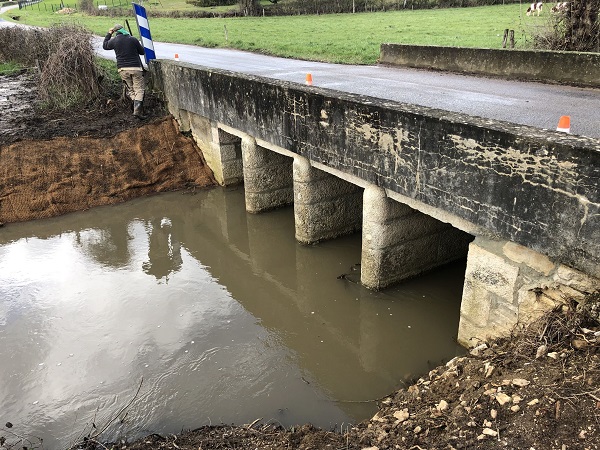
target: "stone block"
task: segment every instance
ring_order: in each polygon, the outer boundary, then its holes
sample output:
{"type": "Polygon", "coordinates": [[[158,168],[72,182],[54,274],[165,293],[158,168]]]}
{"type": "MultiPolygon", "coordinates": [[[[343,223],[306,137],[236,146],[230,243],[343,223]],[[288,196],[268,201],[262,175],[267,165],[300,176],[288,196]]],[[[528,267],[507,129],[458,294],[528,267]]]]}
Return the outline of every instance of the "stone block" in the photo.
{"type": "Polygon", "coordinates": [[[513,242],[507,242],[503,248],[504,255],[513,261],[520,264],[524,264],[536,271],[545,275],[548,275],[555,269],[556,265],[546,256],[528,248],[513,242]]]}
{"type": "Polygon", "coordinates": [[[234,160],[226,161],[222,163],[222,168],[223,184],[228,185],[237,184],[243,182],[243,167],[242,160],[240,159],[238,160],[234,160]]]}
{"type": "Polygon", "coordinates": [[[564,265],[559,265],[558,269],[553,278],[558,283],[571,287],[580,292],[593,292],[600,289],[600,280],[594,277],[585,274],[577,270],[564,265]]]}
{"type": "Polygon", "coordinates": [[[284,188],[289,188],[292,193],[293,191],[293,182],[290,164],[282,165],[281,164],[260,169],[250,169],[244,166],[244,182],[246,191],[257,193],[262,192],[267,192],[284,188]]]}
{"type": "Polygon", "coordinates": [[[201,143],[205,145],[209,145],[212,141],[212,128],[210,120],[206,118],[190,112],[188,114],[190,128],[193,136],[197,144],[201,147],[201,143]]]}
{"type": "Polygon", "coordinates": [[[241,148],[239,143],[229,143],[227,144],[219,144],[220,154],[221,159],[223,162],[237,160],[241,160],[241,148]]]}
{"type": "Polygon", "coordinates": [[[255,169],[267,165],[268,163],[269,152],[264,148],[260,147],[256,144],[256,140],[252,137],[249,137],[242,139],[241,144],[242,155],[245,169],[255,169]]]}
{"type": "Polygon", "coordinates": [[[465,276],[471,283],[480,285],[490,292],[495,294],[507,302],[512,303],[516,302],[517,280],[519,273],[519,268],[509,262],[500,255],[492,253],[477,245],[478,239],[469,245],[468,262],[465,276]]]}
{"type": "Polygon", "coordinates": [[[291,187],[287,188],[274,190],[268,192],[256,193],[246,192],[245,195],[247,212],[252,213],[259,213],[285,206],[293,203],[293,191],[291,187]]]}
{"type": "Polygon", "coordinates": [[[362,207],[362,192],[351,196],[337,198],[333,200],[307,204],[294,201],[294,209],[296,229],[296,238],[299,242],[306,243],[312,243],[333,238],[354,232],[360,230],[362,225],[361,217],[362,207]]]}

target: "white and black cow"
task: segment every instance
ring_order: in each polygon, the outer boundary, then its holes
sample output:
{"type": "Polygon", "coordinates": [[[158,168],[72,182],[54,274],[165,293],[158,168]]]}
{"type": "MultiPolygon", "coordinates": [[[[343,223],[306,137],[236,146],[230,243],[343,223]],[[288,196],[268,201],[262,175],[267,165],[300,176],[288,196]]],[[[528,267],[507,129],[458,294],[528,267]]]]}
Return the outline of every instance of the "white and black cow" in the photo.
{"type": "Polygon", "coordinates": [[[551,8],[551,12],[554,13],[562,13],[567,11],[569,7],[569,2],[557,2],[556,5],[551,8]]]}
{"type": "Polygon", "coordinates": [[[543,2],[536,2],[531,4],[529,8],[527,9],[526,14],[528,16],[535,14],[539,16],[542,10],[543,6],[543,2]]]}

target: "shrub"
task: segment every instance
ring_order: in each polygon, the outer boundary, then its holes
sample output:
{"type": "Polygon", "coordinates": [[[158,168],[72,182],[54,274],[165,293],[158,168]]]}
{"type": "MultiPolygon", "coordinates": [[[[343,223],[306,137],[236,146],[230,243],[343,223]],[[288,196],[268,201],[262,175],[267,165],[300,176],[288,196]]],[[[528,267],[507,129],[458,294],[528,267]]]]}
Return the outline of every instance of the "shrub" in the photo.
{"type": "Polygon", "coordinates": [[[65,109],[89,103],[98,99],[105,88],[101,82],[112,78],[106,76],[106,70],[98,65],[92,41],[92,34],[80,27],[71,25],[63,25],[44,29],[23,29],[15,27],[0,28],[0,61],[17,63],[27,67],[34,68],[39,72],[39,98],[48,108],[65,109]]]}
{"type": "Polygon", "coordinates": [[[568,8],[550,15],[546,25],[537,30],[533,34],[533,46],[539,49],[598,52],[600,48],[600,19],[599,14],[600,0],[574,0],[568,3],[568,8]]]}
{"type": "Polygon", "coordinates": [[[273,15],[321,14],[333,13],[357,12],[414,9],[447,8],[450,7],[466,7],[490,5],[510,3],[519,3],[519,0],[353,0],[285,0],[271,6],[266,12],[273,15]]]}
{"type": "Polygon", "coordinates": [[[226,6],[233,5],[237,4],[238,0],[186,0],[186,3],[198,7],[205,7],[222,6],[226,6]]]}

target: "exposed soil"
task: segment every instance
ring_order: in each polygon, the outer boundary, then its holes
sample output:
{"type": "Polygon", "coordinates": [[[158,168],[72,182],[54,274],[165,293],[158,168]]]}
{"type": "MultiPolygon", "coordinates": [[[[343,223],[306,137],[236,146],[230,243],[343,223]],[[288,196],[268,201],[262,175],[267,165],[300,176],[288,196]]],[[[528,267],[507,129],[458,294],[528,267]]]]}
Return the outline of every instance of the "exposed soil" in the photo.
{"type": "MultiPolygon", "coordinates": [[[[379,401],[379,412],[372,418],[348,428],[343,434],[320,430],[308,425],[284,429],[258,419],[254,424],[208,426],[182,434],[164,436],[152,435],[132,443],[122,442],[108,447],[139,450],[158,449],[193,450],[220,449],[495,449],[600,449],[600,294],[588,295],[585,302],[568,305],[545,316],[533,325],[506,339],[483,346],[432,371],[407,388],[379,401]]],[[[0,89],[14,83],[8,100],[0,99],[0,222],[24,221],[121,201],[166,190],[187,189],[211,185],[213,181],[193,140],[180,134],[176,124],[155,102],[151,117],[141,121],[132,117],[126,105],[110,100],[101,108],[63,114],[43,113],[31,107],[33,87],[17,92],[16,87],[24,85],[15,78],[0,78],[0,89]]],[[[21,442],[7,426],[0,429],[0,448],[21,448],[21,442]]],[[[93,448],[102,437],[91,434],[86,446],[93,448]]]]}
{"type": "Polygon", "coordinates": [[[87,109],[72,110],[67,112],[47,111],[35,107],[35,78],[25,74],[17,77],[0,77],[0,99],[3,111],[0,117],[0,223],[16,222],[50,217],[98,206],[118,203],[137,197],[165,191],[200,188],[215,185],[214,179],[193,139],[180,133],[176,122],[152,96],[148,96],[146,103],[147,117],[141,120],[132,115],[131,105],[122,100],[109,99],[103,104],[92,105],[87,109]]]}

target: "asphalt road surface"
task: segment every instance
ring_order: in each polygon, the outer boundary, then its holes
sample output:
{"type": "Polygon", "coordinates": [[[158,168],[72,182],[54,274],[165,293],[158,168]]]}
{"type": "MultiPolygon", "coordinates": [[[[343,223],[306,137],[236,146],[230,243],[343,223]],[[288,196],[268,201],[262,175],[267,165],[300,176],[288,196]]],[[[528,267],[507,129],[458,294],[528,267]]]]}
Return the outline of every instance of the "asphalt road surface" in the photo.
{"type": "MultiPolygon", "coordinates": [[[[159,59],[173,59],[177,52],[180,61],[304,84],[307,72],[311,74],[314,86],[446,110],[550,130],[556,130],[559,118],[564,115],[571,116],[571,133],[600,139],[600,89],[583,88],[527,82],[521,82],[403,68],[330,64],[274,57],[228,49],[210,49],[187,45],[154,42],[155,51],[159,59]]],[[[99,50],[101,54],[109,57],[111,52],[99,50]]]]}
{"type": "MultiPolygon", "coordinates": [[[[559,118],[565,114],[571,117],[571,134],[600,139],[600,89],[583,88],[462,75],[414,69],[372,66],[343,65],[296,60],[225,49],[211,49],[188,45],[154,42],[155,50],[158,59],[172,59],[178,53],[180,61],[211,67],[305,84],[306,73],[311,73],[314,86],[424,106],[549,130],[556,130],[559,118]]],[[[102,56],[114,59],[114,52],[101,50],[102,37],[94,41],[98,52],[102,56]]],[[[0,22],[1,26],[10,22],[0,22]]]]}

